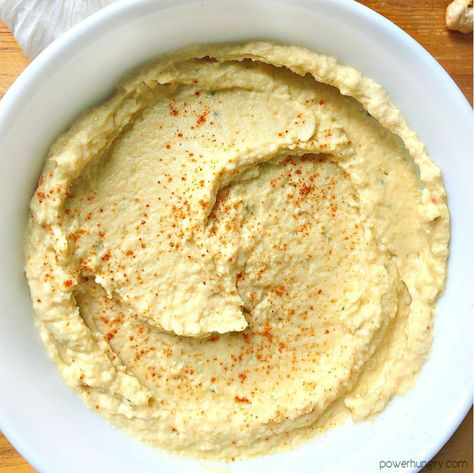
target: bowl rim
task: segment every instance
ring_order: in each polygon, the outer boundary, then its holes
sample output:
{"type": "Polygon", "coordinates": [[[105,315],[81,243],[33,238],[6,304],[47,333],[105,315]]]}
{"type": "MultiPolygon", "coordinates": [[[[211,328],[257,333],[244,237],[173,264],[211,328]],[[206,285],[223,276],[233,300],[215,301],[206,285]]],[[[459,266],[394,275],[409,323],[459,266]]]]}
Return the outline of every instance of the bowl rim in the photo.
{"type": "MultiPolygon", "coordinates": [[[[105,34],[126,18],[129,13],[149,6],[156,13],[167,10],[199,3],[204,4],[225,4],[225,0],[121,0],[105,7],[81,21],[58,38],[44,50],[26,67],[9,88],[0,102],[0,140],[5,136],[16,110],[25,107],[31,95],[35,93],[35,84],[44,80],[56,69],[62,67],[57,63],[61,56],[66,57],[105,34]]],[[[278,3],[298,7],[313,9],[319,4],[331,4],[335,7],[352,12],[363,17],[373,27],[398,40],[402,47],[409,48],[450,88],[459,109],[463,111],[467,120],[472,120],[472,109],[467,99],[453,79],[428,51],[406,32],[385,17],[366,6],[355,1],[339,0],[274,0],[278,3]]],[[[421,455],[423,460],[430,461],[454,433],[472,406],[473,396],[472,388],[467,386],[463,396],[459,396],[457,406],[452,409],[453,416],[447,429],[443,433],[436,436],[437,440],[421,455]]],[[[17,451],[38,471],[42,471],[29,443],[15,424],[14,416],[4,410],[0,404],[0,429],[17,451]]],[[[253,0],[257,3],[264,4],[269,0],[253,0]]],[[[419,471],[414,468],[403,470],[413,472],[419,471]]]]}

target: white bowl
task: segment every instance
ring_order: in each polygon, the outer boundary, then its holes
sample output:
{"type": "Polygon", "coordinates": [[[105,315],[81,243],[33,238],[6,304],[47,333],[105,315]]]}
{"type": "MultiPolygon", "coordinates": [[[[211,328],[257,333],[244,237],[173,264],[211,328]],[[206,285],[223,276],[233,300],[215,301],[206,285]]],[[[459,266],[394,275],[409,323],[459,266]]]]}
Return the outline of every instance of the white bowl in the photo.
{"type": "Polygon", "coordinates": [[[0,255],[0,427],[16,447],[40,472],[100,472],[203,471],[201,462],[171,457],[138,443],[94,414],[65,386],[54,365],[49,361],[34,328],[30,299],[23,271],[22,243],[28,206],[48,146],[82,109],[106,97],[124,72],[162,52],[194,42],[214,42],[249,39],[269,39],[303,46],[334,56],[382,84],[428,148],[433,159],[442,170],[452,218],[452,237],[447,288],[438,305],[432,354],[418,378],[417,386],[404,396],[396,399],[376,420],[335,429],[293,451],[229,465],[230,472],[287,472],[295,469],[299,472],[372,472],[387,469],[389,460],[407,460],[409,468],[393,467],[389,471],[417,471],[423,461],[429,460],[456,429],[472,402],[472,174],[471,109],[459,89],[433,58],[409,36],[379,15],[351,0],[233,0],[229,1],[143,0],[116,4],[82,22],[43,52],[20,76],[0,104],[0,217],[3,227],[0,255]]]}

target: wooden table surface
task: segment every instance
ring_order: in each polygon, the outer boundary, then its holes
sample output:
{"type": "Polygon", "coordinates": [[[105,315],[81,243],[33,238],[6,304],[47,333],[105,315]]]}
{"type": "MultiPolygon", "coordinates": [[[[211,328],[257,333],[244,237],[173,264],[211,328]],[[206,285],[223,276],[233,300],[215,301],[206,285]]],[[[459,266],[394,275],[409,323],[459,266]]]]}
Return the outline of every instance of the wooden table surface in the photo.
{"type": "MultiPolygon", "coordinates": [[[[361,2],[388,18],[406,31],[427,49],[442,65],[457,83],[472,105],[473,91],[472,36],[448,31],[445,27],[444,20],[445,9],[450,0],[362,0],[361,2]]],[[[472,410],[450,440],[434,459],[443,465],[430,471],[443,471],[472,472],[473,438],[472,429],[473,419],[472,410]]],[[[4,24],[0,23],[0,97],[2,96],[21,71],[26,67],[29,61],[19,48],[14,38],[4,24]]],[[[15,450],[4,436],[0,434],[0,473],[30,473],[35,471],[15,450]]]]}

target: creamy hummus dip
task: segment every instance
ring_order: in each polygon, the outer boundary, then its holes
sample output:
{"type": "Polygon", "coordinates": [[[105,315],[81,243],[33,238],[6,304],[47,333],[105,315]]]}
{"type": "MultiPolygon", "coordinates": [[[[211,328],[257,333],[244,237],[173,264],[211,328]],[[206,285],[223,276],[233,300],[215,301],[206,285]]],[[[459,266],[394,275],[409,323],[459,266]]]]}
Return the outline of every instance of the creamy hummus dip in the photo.
{"type": "Polygon", "coordinates": [[[247,44],[190,47],[165,56],[123,81],[112,98],[81,116],[53,145],[33,198],[26,247],[26,269],[41,338],[63,376],[90,408],[145,442],[185,455],[230,459],[271,452],[329,427],[346,414],[359,421],[381,412],[392,397],[409,389],[431,349],[433,305],[444,285],[449,235],[449,217],[440,172],[380,85],[332,58],[299,48],[254,41],[247,44]]]}

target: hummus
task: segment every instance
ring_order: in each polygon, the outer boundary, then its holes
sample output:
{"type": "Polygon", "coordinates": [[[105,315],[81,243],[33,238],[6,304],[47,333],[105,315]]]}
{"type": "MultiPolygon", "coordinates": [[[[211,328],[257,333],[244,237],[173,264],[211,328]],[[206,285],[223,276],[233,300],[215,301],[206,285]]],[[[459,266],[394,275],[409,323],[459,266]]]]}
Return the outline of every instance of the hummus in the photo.
{"type": "Polygon", "coordinates": [[[231,459],[266,453],[328,428],[347,413],[356,421],[378,414],[394,396],[410,389],[431,348],[434,303],[444,285],[449,235],[449,217],[440,172],[381,86],[352,68],[305,49],[260,42],[246,44],[190,47],[165,56],[126,79],[107,102],[86,112],[53,144],[32,201],[26,248],[26,269],[41,339],[66,380],[90,408],[143,441],[185,455],[231,459]]]}

